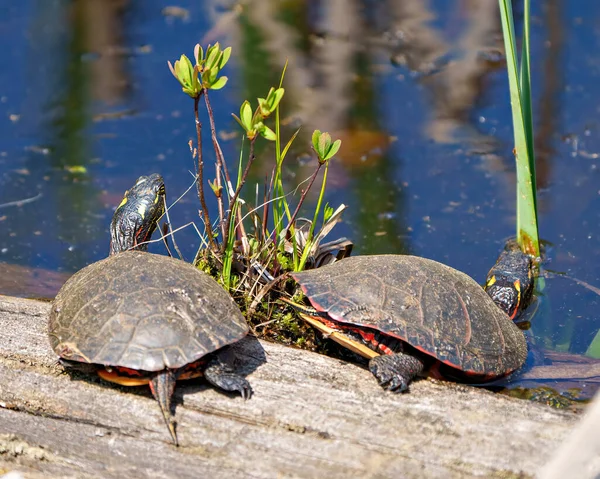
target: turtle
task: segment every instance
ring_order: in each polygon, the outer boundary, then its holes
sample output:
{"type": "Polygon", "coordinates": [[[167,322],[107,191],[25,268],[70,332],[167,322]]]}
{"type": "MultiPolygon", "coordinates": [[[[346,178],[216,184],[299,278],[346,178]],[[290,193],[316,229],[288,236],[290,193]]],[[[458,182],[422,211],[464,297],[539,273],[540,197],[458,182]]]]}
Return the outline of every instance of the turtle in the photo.
{"type": "Polygon", "coordinates": [[[425,374],[469,382],[485,382],[508,374],[523,366],[527,356],[527,344],[523,332],[476,282],[466,274],[431,259],[408,255],[372,255],[351,257],[317,269],[290,273],[313,307],[294,304],[313,325],[324,324],[331,332],[340,332],[364,349],[371,350],[368,367],[384,389],[396,392],[406,391],[410,382],[417,376],[425,374]]]}
{"type": "Polygon", "coordinates": [[[513,320],[517,320],[521,312],[525,310],[531,301],[533,296],[534,283],[533,266],[533,261],[531,257],[523,252],[515,240],[509,240],[506,244],[496,263],[488,272],[484,289],[497,305],[513,320]]]}
{"type": "Polygon", "coordinates": [[[158,403],[174,444],[178,445],[174,417],[171,412],[171,399],[177,380],[203,376],[211,384],[222,390],[240,393],[246,400],[252,393],[251,386],[245,378],[235,372],[231,366],[233,352],[227,347],[247,336],[248,327],[242,314],[229,295],[213,278],[184,261],[144,251],[164,209],[164,182],[160,175],[141,176],[132,188],[127,191],[112,220],[110,253],[108,257],[85,267],[72,276],[61,288],[52,304],[48,326],[50,344],[64,366],[96,371],[102,379],[127,386],[149,385],[152,393],[158,403]]]}

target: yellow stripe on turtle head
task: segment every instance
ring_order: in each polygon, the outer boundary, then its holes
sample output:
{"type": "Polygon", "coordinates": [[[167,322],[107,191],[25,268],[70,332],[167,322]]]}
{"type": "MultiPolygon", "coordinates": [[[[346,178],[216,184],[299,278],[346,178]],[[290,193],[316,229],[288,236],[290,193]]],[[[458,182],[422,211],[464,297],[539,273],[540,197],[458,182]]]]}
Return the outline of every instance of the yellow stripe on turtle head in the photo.
{"type": "Polygon", "coordinates": [[[496,279],[495,275],[492,275],[487,281],[486,286],[490,287],[491,286],[496,283],[496,279]]]}
{"type": "Polygon", "coordinates": [[[125,195],[122,200],[120,204],[118,205],[117,209],[121,208],[123,206],[127,203],[128,200],[127,195],[125,195]]]}
{"type": "Polygon", "coordinates": [[[143,202],[138,208],[138,210],[137,210],[143,220],[145,218],[145,214],[147,210],[146,206],[143,202]]]}

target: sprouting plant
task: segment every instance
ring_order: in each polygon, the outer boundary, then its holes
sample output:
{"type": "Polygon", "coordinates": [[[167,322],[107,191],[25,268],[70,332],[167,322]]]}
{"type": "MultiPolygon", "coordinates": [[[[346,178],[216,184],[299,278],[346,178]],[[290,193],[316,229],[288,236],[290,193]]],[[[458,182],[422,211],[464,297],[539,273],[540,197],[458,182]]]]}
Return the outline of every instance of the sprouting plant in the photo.
{"type": "Polygon", "coordinates": [[[184,93],[194,99],[194,110],[197,139],[196,148],[191,147],[193,157],[197,159],[196,169],[198,194],[201,205],[205,228],[211,250],[216,251],[217,247],[211,225],[210,215],[206,202],[204,191],[204,169],[202,149],[201,123],[199,119],[198,109],[200,97],[204,95],[210,118],[213,143],[217,156],[217,168],[216,189],[221,222],[223,224],[223,205],[221,191],[220,171],[222,168],[228,178],[228,174],[225,165],[222,161],[222,154],[217,142],[213,116],[208,98],[208,89],[217,90],[223,88],[227,82],[227,77],[223,76],[219,77],[219,73],[229,60],[231,53],[231,46],[221,51],[219,43],[207,48],[205,56],[201,46],[197,44],[194,49],[195,66],[193,65],[187,56],[182,54],[179,60],[175,61],[175,65],[168,63],[171,72],[181,85],[184,93]]]}
{"type": "Polygon", "coordinates": [[[264,98],[258,98],[254,106],[247,100],[240,105],[239,116],[233,115],[244,131],[244,138],[238,163],[236,182],[232,181],[216,133],[213,111],[209,99],[209,91],[224,88],[228,78],[221,74],[231,55],[231,48],[222,49],[218,43],[205,49],[196,44],[194,51],[195,64],[183,54],[173,65],[169,62],[169,68],[181,86],[184,93],[194,99],[194,112],[197,136],[195,148],[191,142],[192,156],[197,159],[197,187],[209,249],[200,251],[195,261],[219,270],[220,279],[226,290],[243,289],[253,295],[266,282],[272,281],[275,275],[304,268],[310,260],[312,265],[326,262],[327,255],[334,255],[341,250],[349,253],[352,244],[345,238],[325,244],[321,250],[319,245],[341,216],[343,205],[335,211],[327,205],[323,204],[329,161],[339,151],[341,140],[333,141],[329,133],[313,132],[312,147],[317,159],[317,168],[310,178],[293,212],[282,184],[282,164],[299,131],[295,131],[282,150],[279,107],[286,92],[282,85],[285,67],[278,87],[272,87],[264,98]],[[275,143],[276,159],[272,179],[263,185],[264,194],[262,204],[251,207],[247,198],[242,199],[242,193],[255,157],[255,143],[261,138],[275,143]],[[212,226],[205,196],[201,130],[198,107],[203,96],[211,128],[211,136],[216,158],[214,179],[207,182],[216,198],[218,207],[218,221],[212,226]],[[312,222],[303,219],[299,226],[297,216],[309,190],[323,166],[325,167],[321,188],[312,222]],[[314,234],[321,212],[323,224],[319,232],[314,234]],[[275,114],[275,128],[268,127],[267,122],[275,114]],[[251,232],[246,232],[245,221],[252,225],[251,232]],[[248,142],[248,153],[244,155],[244,142],[248,142]],[[206,255],[209,251],[213,260],[207,260],[206,255]],[[235,275],[232,269],[237,264],[235,275]]]}

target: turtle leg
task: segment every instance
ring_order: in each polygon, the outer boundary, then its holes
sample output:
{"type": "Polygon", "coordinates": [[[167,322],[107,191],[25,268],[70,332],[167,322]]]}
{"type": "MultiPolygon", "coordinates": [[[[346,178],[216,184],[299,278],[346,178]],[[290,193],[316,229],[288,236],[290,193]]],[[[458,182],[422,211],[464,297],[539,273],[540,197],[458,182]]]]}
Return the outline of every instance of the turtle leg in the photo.
{"type": "Polygon", "coordinates": [[[402,392],[407,390],[409,383],[419,374],[424,370],[424,363],[418,358],[409,354],[399,352],[388,355],[383,355],[372,358],[369,362],[369,368],[372,373],[377,379],[380,385],[385,389],[395,392],[402,392]]]}
{"type": "Polygon", "coordinates": [[[252,394],[252,389],[248,381],[242,376],[236,373],[230,364],[233,355],[226,347],[215,354],[214,358],[210,361],[204,371],[204,376],[209,383],[214,386],[225,391],[232,392],[238,391],[244,399],[248,399],[252,394]]]}
{"type": "Polygon", "coordinates": [[[173,441],[176,446],[178,446],[178,442],[175,427],[175,421],[171,411],[171,399],[175,388],[177,377],[176,373],[168,368],[157,373],[150,381],[149,385],[153,395],[159,404],[163,417],[171,435],[173,441]]]}

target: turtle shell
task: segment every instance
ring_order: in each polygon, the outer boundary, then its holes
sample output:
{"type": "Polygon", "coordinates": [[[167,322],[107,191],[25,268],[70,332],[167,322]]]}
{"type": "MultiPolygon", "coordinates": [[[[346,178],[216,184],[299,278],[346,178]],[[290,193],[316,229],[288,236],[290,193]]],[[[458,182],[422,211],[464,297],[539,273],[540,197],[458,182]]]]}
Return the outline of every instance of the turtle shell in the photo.
{"type": "Polygon", "coordinates": [[[60,290],[52,305],[49,322],[49,338],[54,351],[64,359],[150,371],[180,368],[224,346],[238,341],[246,335],[248,328],[243,316],[231,298],[213,278],[182,261],[145,252],[131,251],[114,255],[85,267],[70,278],[60,290]]]}
{"type": "Polygon", "coordinates": [[[523,365],[527,355],[527,344],[522,332],[472,278],[443,264],[424,258],[405,255],[354,256],[321,268],[292,274],[313,306],[319,311],[327,314],[329,318],[342,324],[371,328],[406,342],[415,348],[467,374],[491,378],[507,374],[523,365]]]}

